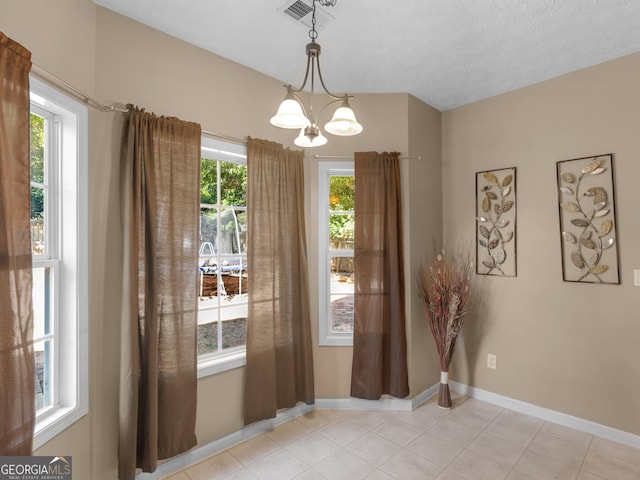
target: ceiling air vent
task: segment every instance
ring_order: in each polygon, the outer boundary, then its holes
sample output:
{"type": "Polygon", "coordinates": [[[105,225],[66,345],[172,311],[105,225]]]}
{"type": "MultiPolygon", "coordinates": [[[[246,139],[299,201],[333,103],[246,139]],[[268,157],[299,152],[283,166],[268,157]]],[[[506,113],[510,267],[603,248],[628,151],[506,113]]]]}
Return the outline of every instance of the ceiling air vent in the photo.
{"type": "MultiPolygon", "coordinates": [[[[308,28],[312,28],[312,17],[311,13],[313,9],[311,0],[296,0],[293,2],[289,1],[277,10],[282,12],[297,23],[305,26],[308,28]]],[[[335,18],[320,7],[316,6],[316,27],[319,31],[331,21],[335,20],[335,18]]]]}
{"type": "Polygon", "coordinates": [[[312,11],[312,7],[302,1],[298,0],[292,4],[283,11],[294,19],[294,20],[299,21],[306,15],[312,11]]]}

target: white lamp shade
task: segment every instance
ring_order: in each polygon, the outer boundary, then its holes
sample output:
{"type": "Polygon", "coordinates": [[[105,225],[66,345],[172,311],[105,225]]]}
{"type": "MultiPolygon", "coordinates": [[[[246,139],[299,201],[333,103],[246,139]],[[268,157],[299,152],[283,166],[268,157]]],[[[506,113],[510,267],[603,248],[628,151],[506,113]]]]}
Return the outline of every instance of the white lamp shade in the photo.
{"type": "Polygon", "coordinates": [[[348,102],[345,100],[339,108],[335,112],[331,120],[324,127],[326,131],[332,134],[342,136],[349,136],[359,134],[363,129],[362,125],[357,122],[355,115],[348,102]]]}
{"type": "Polygon", "coordinates": [[[319,130],[318,135],[311,140],[310,138],[305,135],[305,130],[306,129],[302,128],[298,137],[294,141],[295,145],[305,148],[310,148],[314,147],[321,146],[327,143],[327,138],[323,136],[319,130]]]}
{"type": "Polygon", "coordinates": [[[298,129],[306,127],[310,123],[304,114],[300,103],[288,94],[280,105],[276,114],[270,120],[271,124],[277,127],[291,129],[298,129]]]}

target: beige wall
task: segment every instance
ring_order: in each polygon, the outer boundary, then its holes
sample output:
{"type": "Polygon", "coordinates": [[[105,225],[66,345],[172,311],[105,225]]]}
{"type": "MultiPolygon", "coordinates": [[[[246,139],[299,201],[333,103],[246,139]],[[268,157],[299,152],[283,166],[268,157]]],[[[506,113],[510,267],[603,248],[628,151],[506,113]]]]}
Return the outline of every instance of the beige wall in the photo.
{"type": "Polygon", "coordinates": [[[90,0],[65,0],[61,2],[53,2],[46,0],[34,0],[20,1],[0,0],[0,28],[8,36],[21,43],[32,52],[32,61],[39,66],[56,75],[64,75],[65,80],[82,90],[93,93],[95,81],[95,51],[96,43],[95,16],[96,8],[90,0]]]}
{"type": "MultiPolygon", "coordinates": [[[[1,30],[30,49],[35,63],[105,103],[115,102],[136,104],[158,114],[174,116],[201,123],[203,129],[237,137],[251,136],[270,139],[291,146],[295,133],[270,127],[268,120],[284,93],[281,82],[221,58],[94,5],[90,0],[63,0],[56,2],[26,0],[19,2],[2,2],[1,30]]],[[[119,141],[122,115],[89,110],[89,248],[90,410],[88,415],[38,450],[37,454],[73,455],[76,478],[116,479],[117,473],[120,281],[119,160],[119,141]]],[[[360,136],[348,138],[331,137],[328,145],[308,152],[305,165],[311,294],[314,338],[317,342],[317,232],[314,213],[317,205],[316,178],[316,160],[311,155],[349,155],[362,150],[397,150],[404,154],[439,157],[439,113],[406,94],[357,95],[352,103],[366,129],[360,136]],[[425,144],[417,137],[430,139],[424,153],[421,149],[425,144]]],[[[218,439],[241,428],[243,368],[199,380],[197,430],[200,445],[218,439]]],[[[317,397],[322,398],[348,398],[351,357],[350,348],[316,348],[314,352],[317,397]]],[[[422,208],[420,195],[410,194],[414,180],[409,176],[434,167],[403,165],[403,187],[407,210],[422,208]]],[[[405,223],[407,249],[415,235],[410,234],[409,221],[405,223]]],[[[440,230],[440,220],[436,213],[433,229],[440,230]]],[[[415,380],[421,387],[435,380],[415,380]]],[[[407,283],[412,270],[407,268],[407,283]]],[[[412,265],[408,254],[405,263],[412,265]]]]}
{"type": "Polygon", "coordinates": [[[482,308],[465,333],[465,340],[454,359],[454,379],[473,386],[640,435],[640,363],[638,359],[640,290],[633,286],[633,269],[640,269],[638,198],[640,126],[640,55],[634,55],[443,113],[443,212],[445,237],[474,241],[475,172],[517,166],[517,278],[480,277],[482,308]],[[556,161],[613,152],[622,285],[570,284],[562,281],[556,183],[556,161]],[[485,367],[487,353],[497,354],[497,371],[485,367]]]}
{"type": "Polygon", "coordinates": [[[406,305],[407,309],[408,355],[411,396],[415,396],[435,383],[439,382],[439,366],[438,357],[418,295],[416,279],[420,266],[429,261],[432,255],[434,241],[438,243],[442,242],[442,212],[441,113],[412,96],[409,96],[409,152],[412,157],[420,156],[420,160],[411,158],[403,164],[407,171],[403,178],[407,178],[408,211],[403,220],[408,230],[405,239],[405,256],[407,257],[405,274],[407,289],[406,305]]]}

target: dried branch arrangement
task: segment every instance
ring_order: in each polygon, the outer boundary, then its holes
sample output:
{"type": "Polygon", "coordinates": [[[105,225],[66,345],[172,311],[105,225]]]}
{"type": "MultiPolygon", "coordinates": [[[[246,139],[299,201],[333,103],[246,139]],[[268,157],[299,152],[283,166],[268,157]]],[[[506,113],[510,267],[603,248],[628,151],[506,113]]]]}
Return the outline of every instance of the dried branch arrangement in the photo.
{"type": "Polygon", "coordinates": [[[468,312],[467,308],[470,295],[471,273],[473,266],[471,251],[467,249],[460,249],[456,251],[444,250],[437,252],[430,265],[422,267],[419,273],[418,284],[419,295],[439,355],[441,374],[440,391],[438,405],[444,408],[451,408],[452,404],[448,384],[448,371],[457,338],[463,324],[463,318],[468,312]]]}

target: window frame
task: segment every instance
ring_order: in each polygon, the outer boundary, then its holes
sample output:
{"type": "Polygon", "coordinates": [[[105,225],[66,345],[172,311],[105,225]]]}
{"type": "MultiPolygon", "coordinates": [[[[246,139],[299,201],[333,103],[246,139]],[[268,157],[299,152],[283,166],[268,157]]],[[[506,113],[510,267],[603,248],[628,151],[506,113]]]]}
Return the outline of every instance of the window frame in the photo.
{"type": "Polygon", "coordinates": [[[331,279],[330,262],[332,257],[353,257],[353,250],[330,250],[329,235],[329,220],[331,212],[327,201],[330,191],[330,176],[355,176],[355,168],[354,161],[318,161],[318,168],[318,252],[319,261],[318,270],[319,274],[318,283],[318,312],[319,316],[318,327],[319,336],[318,340],[319,346],[353,346],[353,333],[341,333],[331,332],[330,326],[331,318],[331,285],[331,279]]]}
{"type": "Polygon", "coordinates": [[[46,159],[49,178],[45,177],[45,183],[49,183],[49,202],[46,206],[50,211],[46,235],[49,235],[50,249],[45,256],[36,255],[33,259],[33,269],[52,265],[53,272],[54,386],[53,406],[37,415],[33,447],[37,449],[83,417],[88,413],[89,386],[88,355],[88,199],[87,179],[88,149],[88,107],[31,76],[30,81],[30,101],[36,108],[50,112],[54,115],[53,138],[47,138],[50,156],[46,159]]]}
{"type": "MultiPolygon", "coordinates": [[[[234,347],[218,352],[214,352],[198,356],[197,360],[198,364],[198,370],[197,374],[198,378],[202,378],[229,370],[242,367],[246,364],[246,346],[234,347]]],[[[233,143],[208,136],[203,134],[201,142],[201,159],[229,162],[246,165],[246,145],[233,143]]],[[[217,195],[218,202],[216,205],[220,206],[220,182],[216,182],[218,190],[217,195]]],[[[198,308],[198,315],[201,309],[198,308]]]]}

